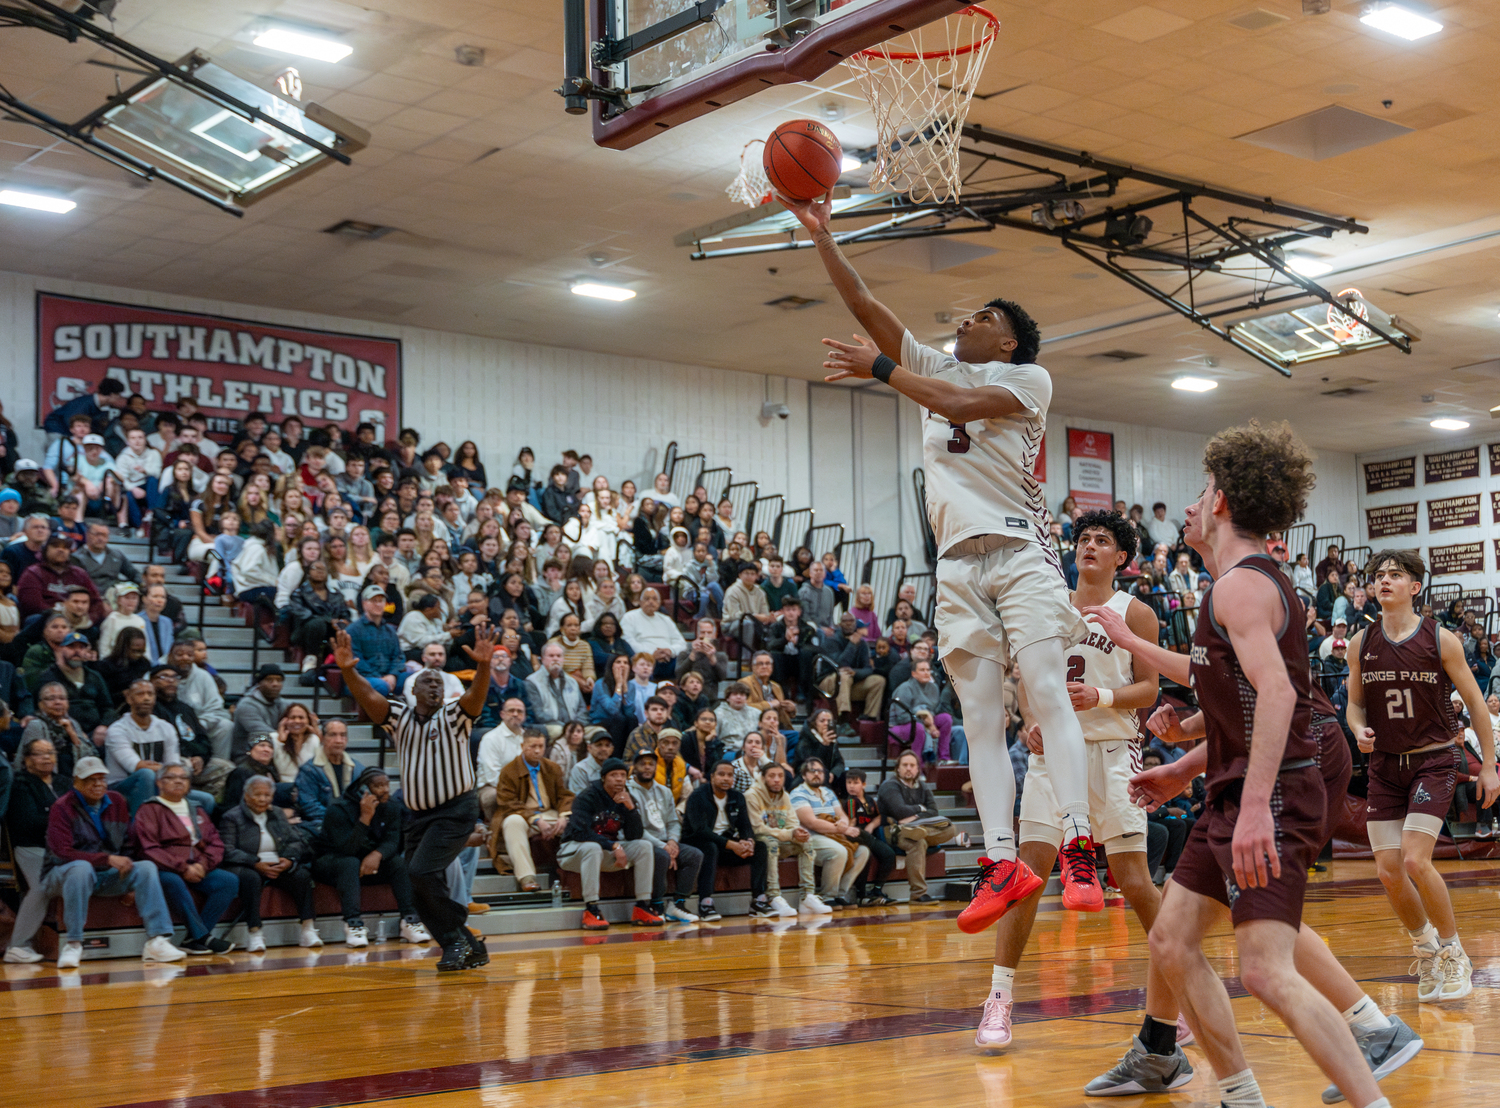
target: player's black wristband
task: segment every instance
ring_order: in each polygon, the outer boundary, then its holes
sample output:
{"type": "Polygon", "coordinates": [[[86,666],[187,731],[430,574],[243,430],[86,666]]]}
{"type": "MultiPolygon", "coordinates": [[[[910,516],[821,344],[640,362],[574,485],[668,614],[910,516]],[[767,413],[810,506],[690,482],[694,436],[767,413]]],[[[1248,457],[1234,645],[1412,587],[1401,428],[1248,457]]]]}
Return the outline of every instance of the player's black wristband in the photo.
{"type": "Polygon", "coordinates": [[[872,365],[872,376],[883,383],[889,383],[890,378],[897,364],[894,360],[883,354],[879,354],[872,365]]]}

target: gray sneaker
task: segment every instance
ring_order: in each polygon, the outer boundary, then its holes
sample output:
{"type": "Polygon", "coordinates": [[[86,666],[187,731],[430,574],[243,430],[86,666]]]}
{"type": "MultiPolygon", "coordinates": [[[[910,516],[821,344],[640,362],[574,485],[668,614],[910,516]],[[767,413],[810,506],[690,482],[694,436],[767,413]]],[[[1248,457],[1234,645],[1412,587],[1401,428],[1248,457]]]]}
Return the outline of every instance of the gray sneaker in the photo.
{"type": "Polygon", "coordinates": [[[1194,1070],[1180,1047],[1174,1047],[1173,1055],[1155,1055],[1148,1052],[1139,1037],[1133,1037],[1131,1047],[1116,1066],[1106,1073],[1087,1084],[1084,1091],[1086,1096],[1124,1096],[1151,1093],[1163,1093],[1180,1087],[1191,1081],[1194,1070]]]}
{"type": "MultiPolygon", "coordinates": [[[[1376,1080],[1380,1080],[1407,1063],[1423,1048],[1424,1042],[1413,1029],[1396,1016],[1390,1014],[1388,1018],[1390,1026],[1383,1029],[1356,1033],[1356,1041],[1376,1080]]],[[[1344,1096],[1335,1085],[1330,1085],[1322,1094],[1323,1103],[1333,1104],[1344,1100],[1344,1096]]]]}

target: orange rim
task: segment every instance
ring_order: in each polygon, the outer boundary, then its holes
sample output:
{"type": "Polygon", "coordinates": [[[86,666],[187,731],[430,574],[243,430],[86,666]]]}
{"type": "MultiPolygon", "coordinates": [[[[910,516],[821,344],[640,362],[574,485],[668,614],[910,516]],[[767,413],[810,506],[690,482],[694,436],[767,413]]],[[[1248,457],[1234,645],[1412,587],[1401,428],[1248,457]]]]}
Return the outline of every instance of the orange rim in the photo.
{"type": "Polygon", "coordinates": [[[964,56],[994,40],[1000,28],[1000,22],[994,14],[979,5],[973,5],[954,13],[954,17],[970,16],[984,19],[987,23],[985,33],[977,39],[959,47],[932,51],[914,52],[888,52],[872,49],[857,52],[854,56],[875,59],[905,62],[936,60],[964,56]]]}

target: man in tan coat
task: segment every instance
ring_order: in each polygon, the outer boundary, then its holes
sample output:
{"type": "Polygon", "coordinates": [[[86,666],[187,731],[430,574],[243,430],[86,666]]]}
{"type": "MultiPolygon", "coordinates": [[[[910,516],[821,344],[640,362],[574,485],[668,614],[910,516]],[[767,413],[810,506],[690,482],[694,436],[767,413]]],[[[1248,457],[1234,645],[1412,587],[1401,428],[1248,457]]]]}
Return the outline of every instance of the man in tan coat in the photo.
{"type": "Polygon", "coordinates": [[[530,844],[533,836],[547,842],[557,839],[566,826],[574,797],[568,789],[560,768],[544,755],[548,735],[542,728],[528,727],[524,729],[521,753],[501,769],[496,788],[496,810],[491,820],[489,850],[498,870],[501,866],[498,857],[501,839],[521,891],[532,892],[539,888],[530,844]]]}
{"type": "Polygon", "coordinates": [[[765,843],[767,851],[767,893],[770,898],[770,915],[793,916],[798,914],[781,895],[779,880],[779,861],[790,856],[797,857],[801,897],[809,911],[819,911],[811,905],[821,903],[815,894],[815,854],[810,842],[811,835],[801,824],[785,790],[786,772],[779,763],[768,763],[746,794],[748,813],[755,837],[765,843]]]}
{"type": "Polygon", "coordinates": [[[752,661],[752,676],[741,679],[751,692],[746,703],[761,712],[773,707],[778,710],[779,724],[782,730],[791,730],[797,705],[795,701],[785,696],[781,686],[772,679],[774,660],[769,652],[756,652],[752,661]]]}

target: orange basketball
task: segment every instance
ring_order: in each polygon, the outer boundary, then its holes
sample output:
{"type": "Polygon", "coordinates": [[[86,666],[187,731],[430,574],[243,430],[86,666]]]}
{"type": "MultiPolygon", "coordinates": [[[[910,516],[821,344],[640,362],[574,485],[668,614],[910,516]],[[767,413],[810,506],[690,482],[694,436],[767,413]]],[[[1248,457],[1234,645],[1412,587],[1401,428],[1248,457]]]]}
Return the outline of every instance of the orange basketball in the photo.
{"type": "Polygon", "coordinates": [[[800,119],[781,124],[771,133],[765,144],[763,162],[765,173],[775,193],[795,201],[805,201],[823,196],[834,186],[842,172],[842,149],[838,139],[826,126],[814,120],[800,119]]]}

